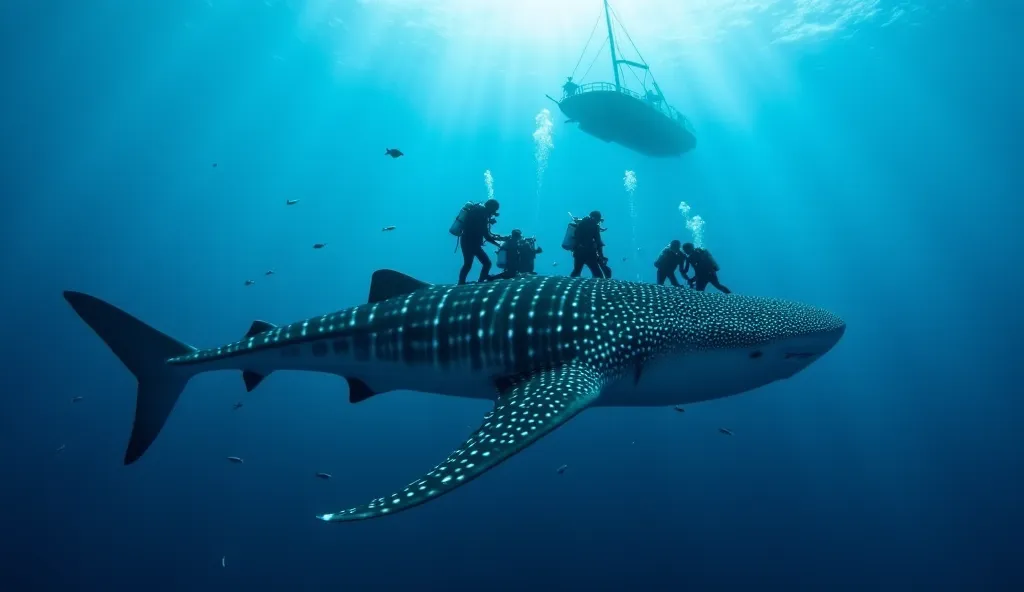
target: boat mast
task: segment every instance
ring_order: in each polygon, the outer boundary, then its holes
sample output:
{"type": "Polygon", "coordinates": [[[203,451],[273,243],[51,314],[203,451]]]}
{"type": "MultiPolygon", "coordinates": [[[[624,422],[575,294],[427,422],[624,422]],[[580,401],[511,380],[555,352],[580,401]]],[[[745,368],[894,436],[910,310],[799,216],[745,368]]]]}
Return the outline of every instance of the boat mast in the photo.
{"type": "Polygon", "coordinates": [[[613,69],[616,91],[621,91],[621,87],[617,60],[615,50],[615,46],[612,26],[609,9],[608,0],[603,0],[604,9],[608,34],[610,51],[613,69]]]}

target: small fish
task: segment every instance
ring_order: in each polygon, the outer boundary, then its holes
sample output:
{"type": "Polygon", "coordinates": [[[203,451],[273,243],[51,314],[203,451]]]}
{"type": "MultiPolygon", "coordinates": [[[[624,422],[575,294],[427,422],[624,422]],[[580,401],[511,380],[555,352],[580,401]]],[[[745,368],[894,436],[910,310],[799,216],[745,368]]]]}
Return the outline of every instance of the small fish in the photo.
{"type": "Polygon", "coordinates": [[[674,410],[680,413],[684,413],[685,411],[685,409],[681,406],[678,405],[674,407],[674,410]]]}
{"type": "Polygon", "coordinates": [[[56,449],[56,453],[60,453],[61,452],[67,447],[65,446],[67,445],[63,444],[56,449]]]}
{"type": "Polygon", "coordinates": [[[76,396],[72,398],[72,403],[76,403],[84,399],[84,397],[82,396],[76,396]]]}
{"type": "Polygon", "coordinates": [[[552,266],[555,267],[559,266],[558,265],[558,262],[552,262],[552,266]]]}
{"type": "Polygon", "coordinates": [[[214,168],[215,168],[219,165],[217,163],[213,163],[212,166],[214,168]]]}
{"type": "Polygon", "coordinates": [[[390,156],[394,159],[396,159],[404,155],[404,153],[398,149],[394,149],[388,148],[384,154],[390,156]]]}
{"type": "Polygon", "coordinates": [[[730,436],[734,435],[733,432],[728,429],[724,428],[718,428],[719,433],[730,436]]]}
{"type": "Polygon", "coordinates": [[[382,228],[382,232],[388,232],[393,231],[397,228],[394,226],[386,226],[382,228]]]}
{"type": "Polygon", "coordinates": [[[233,406],[233,410],[237,410],[244,406],[242,402],[236,402],[233,406]]]}
{"type": "Polygon", "coordinates": [[[268,270],[265,272],[265,276],[270,276],[275,274],[275,271],[273,270],[268,270]]]}
{"type": "Polygon", "coordinates": [[[226,459],[230,461],[230,462],[240,464],[245,462],[242,458],[235,456],[230,456],[226,459]]]}
{"type": "Polygon", "coordinates": [[[255,284],[255,280],[254,280],[248,279],[250,280],[246,280],[244,285],[246,286],[250,286],[255,284]]]}
{"type": "Polygon", "coordinates": [[[622,262],[624,262],[628,261],[628,257],[623,257],[622,260],[622,262]]]}
{"type": "Polygon", "coordinates": [[[557,474],[563,474],[568,467],[568,465],[562,465],[556,470],[557,474]]]}
{"type": "Polygon", "coordinates": [[[286,205],[289,206],[297,204],[301,200],[297,199],[289,199],[287,200],[286,201],[286,205]]]}
{"type": "Polygon", "coordinates": [[[317,243],[313,245],[314,250],[315,249],[321,249],[327,246],[327,243],[317,243]]]}
{"type": "Polygon", "coordinates": [[[222,556],[222,562],[221,560],[222,568],[226,567],[226,556],[222,556]]]}
{"type": "Polygon", "coordinates": [[[318,478],[325,480],[331,479],[332,475],[328,473],[320,472],[318,472],[314,475],[318,478]]]}

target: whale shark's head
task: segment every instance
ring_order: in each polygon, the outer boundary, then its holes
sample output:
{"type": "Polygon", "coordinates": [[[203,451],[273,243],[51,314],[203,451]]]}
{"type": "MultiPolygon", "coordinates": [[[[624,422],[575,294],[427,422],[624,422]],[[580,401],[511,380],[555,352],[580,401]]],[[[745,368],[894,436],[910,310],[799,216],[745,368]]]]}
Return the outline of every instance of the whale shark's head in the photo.
{"type": "Polygon", "coordinates": [[[642,389],[660,392],[684,402],[694,402],[738,394],[794,375],[807,367],[833,348],[844,334],[846,325],[837,315],[822,309],[785,300],[680,290],[669,303],[645,320],[648,327],[663,336],[666,347],[652,356],[649,364],[643,368],[643,379],[637,386],[642,389]]]}

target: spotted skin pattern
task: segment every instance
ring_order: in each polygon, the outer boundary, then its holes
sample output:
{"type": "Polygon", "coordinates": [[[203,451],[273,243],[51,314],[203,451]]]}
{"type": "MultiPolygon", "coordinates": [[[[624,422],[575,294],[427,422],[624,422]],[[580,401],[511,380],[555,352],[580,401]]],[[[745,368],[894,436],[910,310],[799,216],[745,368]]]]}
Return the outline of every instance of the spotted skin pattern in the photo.
{"type": "Polygon", "coordinates": [[[325,358],[331,356],[411,366],[431,366],[446,372],[483,372],[496,378],[556,367],[580,359],[612,379],[660,355],[755,346],[791,336],[831,330],[844,322],[828,311],[782,300],[702,292],[658,285],[610,280],[537,276],[528,278],[458,286],[430,286],[404,295],[278,327],[217,348],[199,350],[167,361],[174,365],[197,365],[276,349],[282,358],[325,358]]]}
{"type": "MultiPolygon", "coordinates": [[[[280,369],[330,371],[358,381],[371,393],[397,389],[428,389],[436,393],[475,397],[491,395],[497,401],[479,429],[443,462],[399,492],[347,510],[319,516],[324,521],[353,521],[388,515],[422,504],[471,481],[546,435],[589,406],[623,395],[627,405],[665,405],[664,394],[680,390],[673,355],[741,351],[736,360],[760,357],[762,348],[822,336],[817,350],[791,352],[816,358],[830,348],[846,328],[842,320],[825,310],[781,300],[715,293],[615,280],[537,276],[461,286],[428,286],[393,271],[377,272],[370,294],[389,293],[392,297],[279,327],[257,322],[243,340],[201,351],[164,337],[103,302],[72,295],[72,304],[115,351],[131,358],[133,353],[117,339],[122,327],[147,329],[152,348],[180,351],[157,365],[138,366],[140,385],[166,376],[166,383],[182,390],[189,377],[208,370],[241,369],[250,374],[246,385],[254,387],[265,374],[280,369]],[[644,370],[668,357],[669,383],[644,379],[644,370]]],[[[173,404],[137,407],[145,421],[136,425],[143,451],[156,436],[173,404]]],[[[734,394],[786,376],[763,375],[715,396],[734,394]]],[[[727,357],[724,373],[739,368],[727,357]]],[[[798,362],[786,377],[810,362],[798,362]]],[[[710,382],[728,382],[718,373],[710,382]]]]}
{"type": "Polygon", "coordinates": [[[323,521],[352,521],[369,519],[405,510],[427,502],[469,482],[534,443],[580,412],[599,395],[604,379],[600,374],[585,364],[575,362],[559,368],[541,372],[514,385],[499,398],[494,409],[484,417],[482,426],[443,462],[419,479],[389,497],[378,498],[366,504],[336,513],[318,516],[323,521]]]}

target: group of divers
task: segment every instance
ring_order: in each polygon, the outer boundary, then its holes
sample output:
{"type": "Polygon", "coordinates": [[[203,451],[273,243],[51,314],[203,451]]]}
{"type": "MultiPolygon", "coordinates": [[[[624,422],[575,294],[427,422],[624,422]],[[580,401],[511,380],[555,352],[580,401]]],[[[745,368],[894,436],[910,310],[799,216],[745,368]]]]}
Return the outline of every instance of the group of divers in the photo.
{"type": "MultiPolygon", "coordinates": [[[[486,282],[537,274],[534,270],[536,255],[543,252],[533,237],[525,238],[520,229],[513,229],[507,237],[493,233],[492,227],[498,220],[500,203],[492,198],[482,203],[468,202],[459,212],[449,231],[458,238],[464,261],[459,276],[459,285],[466,283],[475,258],[481,265],[479,281],[486,282]],[[491,276],[492,262],[484,250],[485,242],[498,246],[497,266],[502,272],[491,276]]],[[[672,285],[682,287],[674,271],[678,269],[689,286],[702,292],[710,284],[725,294],[731,291],[718,280],[719,266],[708,250],[674,239],[662,251],[654,263],[657,284],[662,285],[668,280],[672,285]],[[692,267],[693,275],[687,276],[692,267]]],[[[605,244],[601,238],[603,217],[599,211],[592,211],[587,217],[571,219],[562,242],[562,248],[572,253],[574,265],[570,277],[580,277],[585,266],[595,278],[611,278],[612,271],[604,254],[605,244]]]]}

